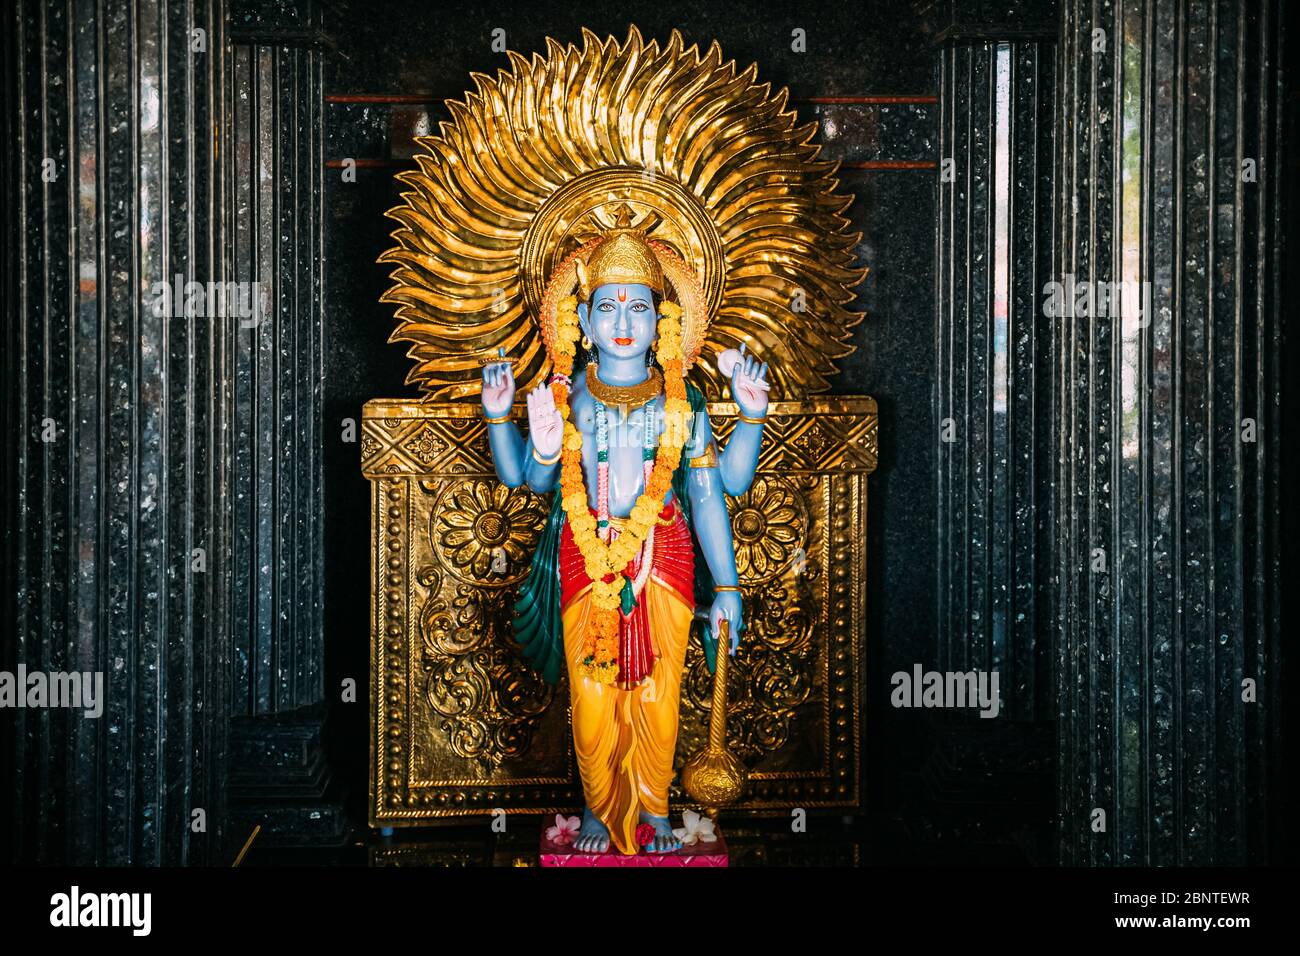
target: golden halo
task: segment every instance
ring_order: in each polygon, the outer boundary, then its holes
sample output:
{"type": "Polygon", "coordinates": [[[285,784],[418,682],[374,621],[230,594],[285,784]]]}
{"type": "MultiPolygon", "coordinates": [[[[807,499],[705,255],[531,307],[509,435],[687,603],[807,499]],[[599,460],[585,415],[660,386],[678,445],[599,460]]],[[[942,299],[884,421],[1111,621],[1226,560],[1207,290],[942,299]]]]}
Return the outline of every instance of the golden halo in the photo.
{"type": "Polygon", "coordinates": [[[565,184],[541,205],[525,234],[520,256],[520,268],[527,305],[534,310],[540,307],[541,295],[557,264],[579,246],[585,246],[614,227],[617,210],[625,206],[632,214],[632,226],[694,266],[697,282],[707,293],[708,306],[705,315],[712,315],[723,303],[725,280],[723,243],[715,225],[696,199],[667,175],[646,176],[645,171],[628,167],[613,167],[586,172],[565,184]]]}
{"type": "Polygon", "coordinates": [[[659,241],[653,240],[649,243],[660,263],[667,281],[672,287],[683,312],[682,321],[682,336],[683,370],[690,371],[701,351],[709,323],[705,293],[697,276],[681,258],[659,241]]]}
{"type": "MultiPolygon", "coordinates": [[[[746,343],[768,363],[773,398],[795,398],[828,388],[836,359],[851,352],[851,330],[864,316],[846,309],[866,272],[855,261],[858,240],[843,213],[852,198],[837,193],[836,163],[817,160],[816,122],[798,125],[785,92],[757,82],[755,65],[742,71],[713,43],[703,52],[673,31],[667,43],[647,42],[634,26],[622,42],[583,30],[581,47],[548,39],[545,56],[507,52],[509,70],[471,75],[476,89],[446,104],[451,116],[434,137],[419,137],[418,168],[400,173],[402,203],[386,214],[398,223],[393,245],[379,259],[394,266],[383,301],[397,306],[392,341],[405,341],[415,364],[407,378],[432,398],[471,398],[480,392],[480,360],[504,348],[522,388],[534,387],[550,372],[544,300],[575,253],[607,228],[610,208],[625,203],[681,281],[670,280],[678,297],[701,296],[699,309],[681,300],[692,359],[746,343]]],[[[721,398],[725,387],[712,361],[698,361],[690,376],[709,398],[721,398]]]]}

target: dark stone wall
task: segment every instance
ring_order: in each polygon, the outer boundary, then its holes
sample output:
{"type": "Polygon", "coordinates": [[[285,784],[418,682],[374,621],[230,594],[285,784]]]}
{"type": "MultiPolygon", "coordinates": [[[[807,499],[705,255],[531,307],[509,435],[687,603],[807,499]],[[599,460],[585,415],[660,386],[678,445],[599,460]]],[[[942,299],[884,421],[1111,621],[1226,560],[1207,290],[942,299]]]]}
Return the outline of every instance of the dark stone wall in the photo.
{"type": "Polygon", "coordinates": [[[1054,712],[1050,635],[1051,606],[1046,570],[1050,569],[1054,537],[1050,480],[1055,455],[1052,375],[1056,344],[1042,316],[1040,288],[1053,276],[1053,113],[1056,53],[1054,40],[1008,42],[967,37],[946,43],[941,55],[941,121],[939,155],[949,168],[941,175],[937,221],[936,406],[939,428],[936,565],[938,569],[937,664],[945,670],[997,670],[1006,719],[1044,719],[1054,712]]]}
{"type": "Polygon", "coordinates": [[[320,13],[314,2],[286,5],[237,2],[232,10],[230,79],[233,114],[228,156],[233,205],[232,264],[237,279],[261,283],[267,320],[241,333],[233,355],[233,549],[234,585],[232,712],[243,716],[277,713],[320,703],[323,693],[323,551],[321,397],[323,389],[323,279],[326,267],[322,231],[323,146],[320,13]]]}

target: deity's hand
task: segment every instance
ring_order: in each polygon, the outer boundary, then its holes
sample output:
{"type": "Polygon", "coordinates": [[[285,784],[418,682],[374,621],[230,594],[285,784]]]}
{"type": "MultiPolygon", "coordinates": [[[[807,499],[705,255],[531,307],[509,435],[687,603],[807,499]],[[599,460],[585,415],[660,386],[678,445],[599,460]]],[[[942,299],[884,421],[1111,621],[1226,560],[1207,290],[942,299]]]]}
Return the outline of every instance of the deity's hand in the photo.
{"type": "Polygon", "coordinates": [[[483,410],[487,417],[499,418],[508,414],[513,404],[516,388],[511,364],[506,360],[485,365],[482,372],[482,386],[481,397],[483,410]]]}
{"type": "Polygon", "coordinates": [[[734,654],[738,646],[740,633],[744,626],[742,608],[741,593],[734,591],[716,592],[709,614],[709,624],[711,632],[715,636],[719,633],[721,620],[725,618],[729,621],[730,653],[734,654]]]}
{"type": "Polygon", "coordinates": [[[531,441],[534,448],[541,457],[550,459],[560,452],[563,435],[563,420],[555,405],[554,396],[549,386],[542,384],[526,396],[531,441]]]}
{"type": "Polygon", "coordinates": [[[740,347],[738,360],[734,360],[734,366],[730,371],[731,393],[742,415],[752,418],[761,418],[766,415],[769,397],[769,387],[766,377],[768,366],[746,351],[746,346],[742,343],[740,347]]]}

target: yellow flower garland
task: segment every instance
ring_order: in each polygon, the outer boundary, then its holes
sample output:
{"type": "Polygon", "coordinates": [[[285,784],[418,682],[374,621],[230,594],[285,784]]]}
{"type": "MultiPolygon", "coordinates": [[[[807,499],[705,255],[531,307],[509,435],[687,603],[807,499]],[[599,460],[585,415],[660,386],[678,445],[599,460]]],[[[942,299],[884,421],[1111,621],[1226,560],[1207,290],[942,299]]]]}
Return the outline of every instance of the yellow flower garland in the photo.
{"type": "Polygon", "coordinates": [[[581,336],[576,297],[569,296],[558,302],[556,371],[564,377],[551,383],[556,406],[564,420],[561,468],[561,501],[592,585],[593,610],[584,639],[583,665],[589,675],[601,683],[614,683],[619,668],[617,660],[621,578],[642,547],[662,507],[689,431],[690,405],[686,398],[681,346],[681,307],[668,301],[661,305],[657,351],[665,381],[665,424],[650,477],[617,538],[608,544],[598,536],[596,518],[590,513],[581,459],[582,435],[570,419],[568,378],[572,373],[576,344],[581,336]]]}

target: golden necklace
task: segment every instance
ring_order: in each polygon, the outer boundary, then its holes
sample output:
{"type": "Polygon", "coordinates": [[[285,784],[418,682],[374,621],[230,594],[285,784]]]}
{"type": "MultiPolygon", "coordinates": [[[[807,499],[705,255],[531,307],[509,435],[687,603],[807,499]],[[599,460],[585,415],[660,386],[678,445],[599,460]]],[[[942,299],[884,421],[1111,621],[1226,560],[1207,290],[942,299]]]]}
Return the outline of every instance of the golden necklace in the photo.
{"type": "Polygon", "coordinates": [[[611,385],[599,380],[597,363],[591,362],[588,367],[586,382],[588,390],[596,400],[607,406],[623,406],[640,407],[658,397],[663,388],[663,377],[658,368],[650,367],[647,379],[635,385],[625,386],[611,385]]]}

